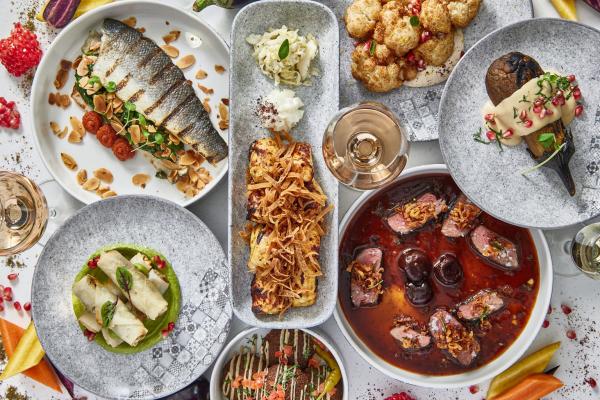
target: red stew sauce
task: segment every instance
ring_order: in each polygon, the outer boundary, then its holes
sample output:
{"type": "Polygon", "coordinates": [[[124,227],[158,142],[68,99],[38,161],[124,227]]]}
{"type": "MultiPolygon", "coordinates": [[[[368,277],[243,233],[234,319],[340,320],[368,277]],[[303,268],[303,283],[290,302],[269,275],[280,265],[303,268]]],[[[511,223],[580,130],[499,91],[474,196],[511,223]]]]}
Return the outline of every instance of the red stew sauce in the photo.
{"type": "Polygon", "coordinates": [[[389,187],[376,195],[360,208],[347,227],[340,246],[340,276],[339,299],[343,313],[356,334],[377,355],[392,365],[413,372],[431,375],[449,375],[475,369],[494,360],[515,341],[527,323],[538,292],[539,276],[539,265],[533,240],[528,230],[504,223],[484,213],[478,219],[483,225],[516,243],[519,250],[520,269],[516,272],[506,272],[488,265],[470,248],[469,237],[453,239],[445,237],[440,231],[443,217],[417,232],[402,236],[395,234],[385,223],[382,217],[395,206],[411,200],[416,193],[430,187],[433,192],[444,196],[448,204],[461,193],[449,175],[429,175],[415,178],[389,187]],[[434,344],[427,350],[418,353],[404,352],[389,333],[396,315],[402,314],[411,316],[426,326],[430,316],[438,307],[452,308],[478,291],[485,288],[509,290],[510,296],[503,295],[506,307],[488,317],[492,326],[482,330],[478,325],[466,325],[472,328],[481,345],[480,355],[469,367],[460,366],[449,359],[434,344]],[[462,284],[455,288],[444,287],[436,281],[432,273],[429,279],[434,293],[430,303],[422,307],[416,307],[409,303],[404,294],[405,274],[398,266],[398,259],[402,251],[408,248],[419,248],[427,254],[432,264],[438,256],[448,252],[454,253],[462,266],[464,275],[462,284]],[[350,295],[350,276],[345,267],[352,261],[356,249],[366,245],[377,246],[383,250],[383,284],[384,292],[378,305],[366,308],[354,309],[350,295]]]}

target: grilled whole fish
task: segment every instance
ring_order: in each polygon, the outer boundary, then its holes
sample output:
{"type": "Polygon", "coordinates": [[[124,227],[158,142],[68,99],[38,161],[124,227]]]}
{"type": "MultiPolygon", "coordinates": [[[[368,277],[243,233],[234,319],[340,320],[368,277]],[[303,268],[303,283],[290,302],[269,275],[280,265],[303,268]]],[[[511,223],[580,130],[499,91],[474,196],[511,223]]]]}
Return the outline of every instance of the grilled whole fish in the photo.
{"type": "Polygon", "coordinates": [[[121,100],[133,103],[137,111],[141,113],[149,120],[178,137],[213,164],[227,157],[228,152],[227,145],[210,121],[209,115],[196,95],[191,83],[157,44],[136,30],[121,22],[113,19],[104,19],[101,32],[101,44],[98,57],[93,67],[94,75],[98,76],[104,87],[109,81],[116,84],[116,94],[121,100]]]}

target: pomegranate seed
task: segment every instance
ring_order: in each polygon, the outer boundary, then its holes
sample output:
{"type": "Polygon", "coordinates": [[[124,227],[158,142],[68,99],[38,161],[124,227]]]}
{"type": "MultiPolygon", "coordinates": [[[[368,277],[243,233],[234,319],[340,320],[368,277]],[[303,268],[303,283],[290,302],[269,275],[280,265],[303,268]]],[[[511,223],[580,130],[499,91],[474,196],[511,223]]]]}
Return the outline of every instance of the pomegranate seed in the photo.
{"type": "Polygon", "coordinates": [[[562,90],[557,90],[556,94],[554,95],[557,97],[562,97],[564,94],[562,90]]]}
{"type": "Polygon", "coordinates": [[[557,107],[560,105],[561,105],[561,98],[559,96],[555,96],[552,100],[552,104],[557,107]]]}
{"type": "Polygon", "coordinates": [[[519,117],[522,121],[526,120],[527,116],[527,112],[526,110],[522,110],[520,113],[519,117]]]}
{"type": "Polygon", "coordinates": [[[548,320],[544,320],[542,326],[544,328],[549,328],[547,327],[551,324],[550,323],[548,320]]]}
{"type": "Polygon", "coordinates": [[[528,120],[524,121],[524,127],[527,128],[531,128],[533,124],[533,121],[531,120],[528,120]]]}
{"type": "Polygon", "coordinates": [[[565,304],[561,304],[561,308],[563,312],[565,315],[569,315],[572,311],[572,310],[569,306],[565,304]]]}
{"type": "Polygon", "coordinates": [[[417,69],[420,70],[424,70],[426,66],[425,61],[423,59],[419,59],[417,62],[417,69]]]}
{"type": "Polygon", "coordinates": [[[87,336],[88,341],[90,341],[90,342],[95,340],[96,335],[97,334],[93,332],[89,332],[89,334],[87,336]]]}
{"type": "Polygon", "coordinates": [[[432,36],[431,32],[427,31],[423,31],[420,38],[420,43],[424,43],[430,40],[432,36]]]}
{"type": "Polygon", "coordinates": [[[486,114],[484,118],[487,122],[494,123],[495,123],[495,118],[494,114],[490,113],[488,114],[486,114]]]}
{"type": "Polygon", "coordinates": [[[471,394],[475,394],[479,392],[479,387],[477,385],[473,385],[469,387],[469,390],[471,394]]]}
{"type": "Polygon", "coordinates": [[[583,105],[579,104],[581,105],[576,106],[575,111],[575,116],[578,117],[583,113],[584,109],[583,105]]]}
{"type": "Polygon", "coordinates": [[[579,100],[582,96],[581,91],[578,86],[573,91],[572,93],[575,100],[579,100]]]}
{"type": "Polygon", "coordinates": [[[534,101],[534,106],[538,106],[538,107],[543,105],[544,101],[541,99],[539,98],[534,101]]]}
{"type": "Polygon", "coordinates": [[[503,138],[509,138],[513,136],[514,134],[513,130],[511,129],[507,129],[502,135],[503,138]]]}
{"type": "Polygon", "coordinates": [[[551,314],[553,310],[552,306],[550,304],[547,312],[547,314],[551,314]]]}
{"type": "Polygon", "coordinates": [[[533,107],[533,111],[535,114],[539,114],[542,110],[541,106],[535,106],[533,107]]]}
{"type": "Polygon", "coordinates": [[[3,296],[4,300],[8,301],[12,301],[12,289],[9,287],[5,287],[3,290],[3,296]]]}
{"type": "Polygon", "coordinates": [[[21,311],[22,308],[20,302],[16,301],[13,303],[13,307],[18,311],[21,311]]]}
{"type": "Polygon", "coordinates": [[[173,322],[169,322],[167,328],[169,331],[173,331],[175,327],[175,323],[173,322]]]}
{"type": "Polygon", "coordinates": [[[369,51],[371,47],[372,40],[370,40],[364,43],[364,50],[369,51]]]}
{"type": "Polygon", "coordinates": [[[94,269],[98,266],[97,265],[99,257],[92,258],[94,259],[89,260],[87,264],[90,269],[94,269]]]}
{"type": "Polygon", "coordinates": [[[567,78],[569,82],[574,82],[576,79],[575,75],[569,75],[567,78]]]}
{"type": "Polygon", "coordinates": [[[486,138],[487,136],[488,140],[493,141],[496,139],[496,134],[492,131],[487,131],[486,134],[486,138]]]}
{"type": "Polygon", "coordinates": [[[550,109],[545,109],[546,113],[546,115],[553,115],[553,111],[550,109]]]}
{"type": "Polygon", "coordinates": [[[9,281],[13,281],[17,279],[18,277],[18,273],[10,273],[12,274],[8,274],[7,278],[9,281]]]}
{"type": "Polygon", "coordinates": [[[573,330],[568,330],[566,334],[566,335],[569,339],[574,340],[577,338],[576,332],[573,330]]]}
{"type": "Polygon", "coordinates": [[[31,309],[31,304],[30,302],[26,302],[23,306],[23,309],[26,311],[30,311],[31,309]]]}
{"type": "Polygon", "coordinates": [[[547,113],[547,108],[546,110],[545,108],[541,110],[539,114],[540,119],[544,119],[546,117],[547,113]]]}
{"type": "Polygon", "coordinates": [[[416,61],[416,58],[413,52],[411,51],[406,54],[406,58],[407,62],[412,64],[413,63],[416,61]]]}
{"type": "Polygon", "coordinates": [[[169,333],[169,330],[167,329],[163,329],[161,332],[161,333],[163,337],[167,337],[169,333]]]}
{"type": "Polygon", "coordinates": [[[596,380],[594,378],[590,377],[585,379],[585,382],[593,388],[596,388],[597,384],[596,380]]]}

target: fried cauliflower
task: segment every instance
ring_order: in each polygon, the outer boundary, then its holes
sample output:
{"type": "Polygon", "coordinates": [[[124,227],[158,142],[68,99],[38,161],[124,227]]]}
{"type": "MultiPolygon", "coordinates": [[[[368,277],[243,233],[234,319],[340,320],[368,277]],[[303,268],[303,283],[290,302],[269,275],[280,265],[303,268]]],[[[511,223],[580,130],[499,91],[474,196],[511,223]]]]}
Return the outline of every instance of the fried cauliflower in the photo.
{"type": "Polygon", "coordinates": [[[405,5],[399,1],[389,1],[382,9],[380,16],[380,20],[377,24],[373,37],[378,43],[383,43],[390,49],[394,51],[397,56],[402,56],[418,45],[421,33],[421,26],[412,26],[410,22],[410,16],[405,15],[405,5]]]}
{"type": "Polygon", "coordinates": [[[395,57],[390,49],[386,45],[377,44],[372,56],[369,48],[362,46],[357,47],[352,54],[352,73],[354,78],[363,82],[367,89],[374,92],[387,92],[400,87],[405,80],[415,79],[417,71],[415,67],[407,64],[403,59],[395,57]]]}
{"type": "Polygon", "coordinates": [[[432,38],[421,44],[415,49],[415,54],[420,55],[426,64],[434,66],[442,66],[451,56],[454,50],[454,30],[447,34],[434,34],[432,38]]]}
{"type": "Polygon", "coordinates": [[[450,0],[447,6],[452,24],[456,27],[460,28],[464,28],[474,19],[478,12],[480,4],[480,0],[450,0]]]}
{"type": "Polygon", "coordinates": [[[351,36],[357,39],[365,39],[373,32],[382,8],[381,0],[354,0],[352,4],[346,10],[344,18],[347,30],[350,35],[351,36]]]}
{"type": "Polygon", "coordinates": [[[452,28],[452,24],[449,11],[447,6],[445,0],[424,0],[421,7],[420,21],[422,26],[429,31],[433,33],[450,33],[452,28]]]}

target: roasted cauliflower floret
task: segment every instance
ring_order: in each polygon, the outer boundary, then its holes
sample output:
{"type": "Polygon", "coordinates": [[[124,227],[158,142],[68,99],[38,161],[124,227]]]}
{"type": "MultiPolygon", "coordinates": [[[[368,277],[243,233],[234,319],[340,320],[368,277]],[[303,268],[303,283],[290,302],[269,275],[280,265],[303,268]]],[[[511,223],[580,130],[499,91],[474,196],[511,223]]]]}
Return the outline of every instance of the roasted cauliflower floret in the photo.
{"type": "Polygon", "coordinates": [[[432,38],[418,46],[414,52],[422,57],[426,64],[434,66],[442,66],[449,58],[452,54],[454,49],[454,30],[447,34],[434,34],[432,38]]]}
{"type": "Polygon", "coordinates": [[[478,12],[480,4],[480,0],[450,0],[447,6],[452,24],[459,28],[465,28],[476,16],[478,12]]]}
{"type": "Polygon", "coordinates": [[[421,32],[420,26],[412,26],[410,22],[410,16],[406,15],[405,5],[398,1],[389,1],[383,8],[380,14],[380,20],[376,26],[373,37],[378,43],[383,43],[389,48],[394,51],[397,56],[402,56],[418,45],[421,32]]]}
{"type": "Polygon", "coordinates": [[[366,39],[373,31],[377,22],[382,7],[381,0],[355,0],[347,9],[344,16],[347,32],[353,37],[359,39],[366,39]]]}
{"type": "Polygon", "coordinates": [[[424,0],[421,8],[420,21],[422,26],[433,33],[449,33],[452,28],[452,24],[449,11],[447,6],[445,0],[424,0]]]}
{"type": "Polygon", "coordinates": [[[375,92],[388,92],[401,86],[404,80],[414,79],[416,75],[416,68],[409,66],[401,59],[392,56],[390,50],[383,45],[377,45],[372,56],[369,50],[362,46],[357,47],[352,54],[352,73],[355,79],[362,81],[368,90],[375,92]]]}

